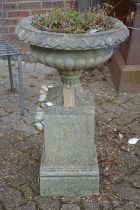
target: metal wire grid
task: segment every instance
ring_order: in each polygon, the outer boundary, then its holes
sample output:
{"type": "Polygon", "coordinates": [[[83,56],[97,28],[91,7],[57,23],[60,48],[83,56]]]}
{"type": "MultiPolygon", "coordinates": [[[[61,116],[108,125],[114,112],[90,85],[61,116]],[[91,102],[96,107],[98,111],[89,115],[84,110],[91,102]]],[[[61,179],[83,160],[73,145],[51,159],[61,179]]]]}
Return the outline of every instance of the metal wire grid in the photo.
{"type": "Polygon", "coordinates": [[[0,56],[4,56],[17,55],[19,54],[19,51],[12,45],[6,41],[2,39],[0,39],[0,56]]]}
{"type": "Polygon", "coordinates": [[[8,42],[9,41],[4,40],[4,13],[3,0],[0,0],[1,6],[1,10],[0,14],[1,18],[2,34],[2,39],[0,39],[0,57],[5,56],[7,56],[8,61],[9,73],[11,88],[12,93],[14,90],[14,86],[13,77],[11,61],[11,56],[15,55],[17,60],[18,66],[18,71],[19,87],[19,92],[20,108],[20,114],[23,115],[24,115],[24,100],[23,87],[22,72],[21,59],[20,52],[12,45],[8,42]]]}

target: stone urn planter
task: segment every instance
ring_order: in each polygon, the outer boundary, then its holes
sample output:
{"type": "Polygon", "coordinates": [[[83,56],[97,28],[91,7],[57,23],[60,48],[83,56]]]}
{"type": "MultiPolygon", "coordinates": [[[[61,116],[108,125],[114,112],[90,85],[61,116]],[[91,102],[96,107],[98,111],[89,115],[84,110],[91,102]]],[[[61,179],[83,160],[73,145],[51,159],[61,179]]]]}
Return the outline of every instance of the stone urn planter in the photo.
{"type": "Polygon", "coordinates": [[[29,43],[30,45],[33,57],[38,61],[48,66],[56,68],[58,70],[61,77],[61,84],[56,85],[54,88],[49,89],[47,97],[54,105],[50,108],[48,107],[44,108],[45,112],[45,118],[44,141],[40,171],[40,191],[42,196],[82,196],[94,194],[99,194],[99,174],[96,150],[96,146],[94,142],[95,116],[94,96],[87,90],[83,90],[80,84],[80,79],[82,72],[106,61],[110,58],[113,52],[113,46],[125,41],[129,34],[127,29],[122,22],[116,19],[116,29],[103,32],[92,33],[92,32],[80,34],[71,34],[47,32],[36,29],[31,25],[32,21],[32,17],[27,17],[20,21],[16,28],[16,35],[22,40],[29,43]]]}
{"type": "Polygon", "coordinates": [[[40,62],[48,66],[56,68],[59,72],[61,76],[63,83],[70,85],[73,85],[79,83],[79,79],[81,75],[84,70],[92,68],[97,65],[103,63],[108,60],[111,56],[113,52],[113,46],[117,45],[126,40],[128,36],[128,30],[121,21],[116,19],[116,25],[117,29],[114,29],[109,31],[94,33],[73,34],[59,33],[47,32],[39,30],[35,28],[31,25],[32,21],[32,17],[30,16],[20,21],[16,28],[16,33],[20,39],[24,41],[29,43],[31,48],[33,57],[37,59],[40,62]]]}

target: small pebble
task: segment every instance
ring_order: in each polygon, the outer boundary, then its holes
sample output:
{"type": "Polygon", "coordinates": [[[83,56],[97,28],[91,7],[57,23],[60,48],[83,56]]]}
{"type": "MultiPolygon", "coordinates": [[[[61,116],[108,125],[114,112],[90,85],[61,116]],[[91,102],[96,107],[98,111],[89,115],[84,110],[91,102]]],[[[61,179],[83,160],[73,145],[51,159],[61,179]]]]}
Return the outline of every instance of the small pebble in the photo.
{"type": "Polygon", "coordinates": [[[49,88],[53,88],[53,84],[51,84],[47,87],[49,88]]]}
{"type": "Polygon", "coordinates": [[[42,102],[46,100],[46,94],[41,94],[39,98],[39,101],[42,102]]]}
{"type": "Polygon", "coordinates": [[[40,121],[44,119],[44,112],[37,112],[37,115],[35,117],[36,122],[40,121]]]}
{"type": "Polygon", "coordinates": [[[41,131],[45,128],[44,127],[41,122],[37,122],[39,123],[34,123],[35,128],[39,131],[41,131]]]}
{"type": "Polygon", "coordinates": [[[48,87],[45,85],[44,84],[41,88],[42,90],[47,92],[48,91],[48,87]]]}

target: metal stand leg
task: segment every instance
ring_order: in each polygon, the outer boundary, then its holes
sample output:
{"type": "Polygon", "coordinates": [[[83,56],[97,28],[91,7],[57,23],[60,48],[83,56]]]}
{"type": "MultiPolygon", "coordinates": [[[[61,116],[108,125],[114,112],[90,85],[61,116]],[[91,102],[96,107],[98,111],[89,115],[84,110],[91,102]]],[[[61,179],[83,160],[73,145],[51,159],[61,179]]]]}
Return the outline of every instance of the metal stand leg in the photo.
{"type": "Polygon", "coordinates": [[[22,72],[21,59],[20,55],[17,55],[18,68],[18,72],[19,84],[19,89],[20,103],[20,114],[23,115],[24,115],[24,98],[23,85],[22,72]]]}
{"type": "Polygon", "coordinates": [[[11,60],[11,56],[7,56],[8,60],[9,71],[10,81],[11,88],[11,92],[14,92],[14,88],[13,77],[12,71],[11,60]]]}

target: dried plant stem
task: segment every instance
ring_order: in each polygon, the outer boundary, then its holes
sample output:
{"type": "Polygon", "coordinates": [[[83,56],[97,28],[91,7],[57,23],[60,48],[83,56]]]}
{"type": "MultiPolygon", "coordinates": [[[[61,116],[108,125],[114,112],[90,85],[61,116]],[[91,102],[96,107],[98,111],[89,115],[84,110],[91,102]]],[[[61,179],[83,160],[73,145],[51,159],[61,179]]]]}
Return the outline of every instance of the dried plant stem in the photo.
{"type": "Polygon", "coordinates": [[[134,30],[140,31],[140,28],[131,27],[127,27],[134,30]]]}
{"type": "Polygon", "coordinates": [[[64,7],[66,10],[66,0],[64,0],[64,7]]]}
{"type": "Polygon", "coordinates": [[[75,6],[75,1],[77,0],[73,0],[72,7],[74,10],[75,6]]]}
{"type": "Polygon", "coordinates": [[[111,12],[123,2],[125,0],[121,0],[114,6],[113,7],[110,11],[111,12]]]}

